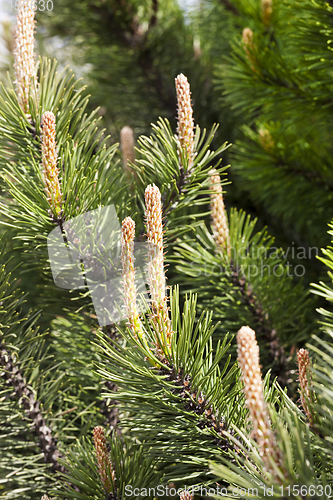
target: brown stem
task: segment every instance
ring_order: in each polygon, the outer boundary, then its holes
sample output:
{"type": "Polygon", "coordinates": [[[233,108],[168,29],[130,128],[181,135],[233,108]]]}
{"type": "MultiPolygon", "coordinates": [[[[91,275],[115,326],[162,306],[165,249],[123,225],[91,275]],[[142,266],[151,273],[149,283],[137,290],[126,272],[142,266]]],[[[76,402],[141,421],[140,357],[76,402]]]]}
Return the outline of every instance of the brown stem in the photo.
{"type": "Polygon", "coordinates": [[[66,472],[65,468],[59,464],[60,453],[57,447],[57,441],[52,435],[51,428],[47,426],[40,407],[40,403],[35,397],[34,393],[27,383],[18,366],[14,364],[13,358],[3,345],[0,351],[0,365],[4,371],[3,376],[7,385],[12,386],[16,397],[22,406],[28,418],[34,422],[34,431],[38,438],[40,447],[43,452],[45,462],[51,464],[53,471],[66,472]]]}
{"type": "Polygon", "coordinates": [[[181,368],[177,374],[174,368],[167,369],[163,368],[160,372],[168,375],[167,380],[174,382],[177,388],[172,391],[184,400],[185,409],[192,411],[198,415],[202,415],[202,419],[196,425],[201,429],[207,428],[214,429],[221,437],[214,440],[215,443],[221,450],[226,451],[233,448],[238,454],[241,450],[228,440],[224,433],[227,429],[230,434],[234,434],[233,430],[227,428],[227,424],[223,416],[219,415],[218,411],[213,409],[213,407],[207,398],[203,394],[202,392],[198,392],[196,388],[192,385],[190,375],[184,375],[183,371],[181,368]]]}
{"type": "Polygon", "coordinates": [[[272,326],[268,315],[264,310],[253,291],[250,284],[247,284],[245,276],[240,276],[238,271],[233,268],[232,279],[233,284],[238,287],[255,321],[255,326],[254,328],[259,337],[263,338],[267,343],[269,347],[270,362],[272,369],[272,374],[273,378],[277,377],[279,383],[283,388],[289,381],[289,375],[288,364],[284,349],[279,342],[279,338],[276,331],[272,326]]]}
{"type": "MultiPolygon", "coordinates": [[[[118,426],[119,421],[118,410],[117,406],[118,402],[114,399],[110,401],[104,398],[103,403],[103,414],[105,417],[105,425],[109,425],[111,428],[115,429],[119,436],[122,432],[118,426]]],[[[117,328],[113,325],[109,325],[104,328],[104,331],[109,338],[113,341],[115,341],[117,337],[117,328]]],[[[115,393],[118,389],[116,384],[110,381],[106,381],[105,384],[108,390],[115,393]]]]}
{"type": "MultiPolygon", "coordinates": [[[[53,437],[51,428],[47,425],[40,408],[40,403],[36,398],[34,393],[28,385],[19,368],[14,362],[11,355],[3,344],[0,351],[0,367],[2,367],[4,372],[2,376],[8,385],[13,387],[15,397],[22,406],[28,418],[34,422],[34,431],[38,439],[40,447],[43,453],[45,463],[51,464],[53,472],[59,472],[67,476],[68,470],[58,462],[62,457],[57,447],[57,439],[53,437]]],[[[76,492],[80,492],[79,488],[66,481],[67,486],[73,487],[76,492]]]]}
{"type": "Polygon", "coordinates": [[[191,181],[191,176],[192,172],[190,170],[185,173],[181,164],[180,166],[180,173],[177,182],[177,186],[178,194],[175,189],[172,192],[166,204],[166,193],[164,194],[162,199],[163,209],[163,219],[165,219],[174,208],[176,208],[178,200],[185,191],[186,187],[191,181]]]}

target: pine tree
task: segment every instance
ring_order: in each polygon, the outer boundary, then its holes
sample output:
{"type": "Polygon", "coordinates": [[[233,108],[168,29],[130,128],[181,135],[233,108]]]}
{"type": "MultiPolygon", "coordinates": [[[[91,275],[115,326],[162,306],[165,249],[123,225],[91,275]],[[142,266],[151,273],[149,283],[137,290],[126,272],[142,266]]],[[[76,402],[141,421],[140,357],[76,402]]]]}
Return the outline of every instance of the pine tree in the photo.
{"type": "Polygon", "coordinates": [[[229,57],[220,57],[217,68],[217,85],[231,109],[241,123],[241,133],[232,152],[231,161],[241,189],[247,192],[255,205],[265,214],[266,220],[281,233],[283,239],[300,247],[323,246],[328,244],[325,227],[332,217],[330,183],[332,169],[330,132],[331,114],[329,99],[331,87],[328,75],[332,54],[331,45],[332,27],[330,21],[332,7],[329,2],[319,1],[300,3],[296,1],[276,2],[271,0],[243,2],[235,0],[234,4],[242,15],[242,26],[233,42],[233,49],[229,57]]]}
{"type": "Polygon", "coordinates": [[[98,2],[60,0],[53,3],[52,10],[37,10],[37,16],[44,30],[43,37],[39,36],[41,51],[59,53],[59,58],[67,57],[71,58],[74,46],[76,64],[87,72],[92,94],[91,100],[93,106],[101,106],[101,112],[108,127],[117,138],[122,126],[129,126],[134,129],[135,135],[149,132],[151,122],[155,122],[160,115],[174,122],[176,98],[172,79],[183,71],[195,86],[195,103],[198,116],[206,123],[211,124],[218,120],[213,103],[213,87],[208,63],[201,58],[196,30],[187,20],[177,0],[168,0],[161,2],[157,0],[137,0],[98,2]],[[59,37],[61,41],[61,51],[56,46],[45,43],[45,29],[51,37],[59,37]]]}
{"type": "MultiPolygon", "coordinates": [[[[139,136],[135,150],[131,129],[122,129],[120,146],[101,128],[97,110],[87,112],[89,97],[70,69],[57,70],[57,62],[34,56],[34,10],[19,0],[14,55],[15,74],[0,86],[1,223],[0,418],[1,497],[9,499],[98,499],[151,498],[177,496],[182,500],[209,497],[234,498],[234,487],[243,497],[264,498],[269,487],[274,498],[319,498],[332,495],[332,313],[321,307],[322,323],[319,329],[314,319],[314,300],[302,283],[294,278],[281,249],[273,251],[273,238],[242,210],[225,208],[223,189],[227,182],[222,156],[230,145],[210,146],[218,127],[202,131],[193,112],[190,82],[182,72],[175,79],[174,98],[177,122],[175,127],[164,117],[153,124],[150,136],[139,136]]],[[[253,78],[257,78],[258,41],[252,28],[248,28],[238,49],[253,78]]],[[[261,3],[261,21],[268,31],[276,14],[271,2],[261,3]]],[[[313,285],[314,294],[331,303],[332,286],[323,281],[313,285]]],[[[320,262],[332,269],[333,248],[327,247],[320,262]]],[[[260,135],[268,148],[272,143],[269,129],[260,135]]],[[[234,7],[225,2],[235,16],[234,7]]]]}
{"type": "Polygon", "coordinates": [[[300,12],[298,2],[285,2],[277,4],[255,0],[249,2],[213,0],[199,2],[196,11],[185,17],[175,4],[167,2],[148,2],[140,9],[135,1],[81,4],[61,0],[52,12],[39,12],[39,18],[50,34],[59,36],[80,48],[83,63],[92,65],[89,73],[98,104],[103,106],[108,127],[118,135],[122,125],[132,125],[136,136],[141,132],[147,133],[148,128],[137,124],[138,117],[150,115],[147,124],[159,115],[167,117],[174,128],[174,99],[169,76],[182,71],[189,77],[194,93],[194,107],[197,121],[209,129],[217,120],[222,124],[216,136],[221,143],[225,139],[237,142],[223,157],[224,165],[231,161],[229,177],[233,182],[228,191],[227,206],[246,209],[257,218],[261,228],[266,226],[286,253],[288,261],[304,274],[308,285],[322,269],[316,258],[320,248],[328,244],[325,227],[333,215],[330,211],[330,174],[329,107],[327,70],[330,56],[330,5],[324,2],[305,2],[300,12]],[[147,83],[137,87],[139,80],[126,65],[126,61],[141,72],[146,56],[153,63],[153,69],[145,64],[146,71],[143,80],[155,79],[148,96],[141,94],[147,83]],[[121,116],[127,116],[128,103],[141,109],[141,113],[131,113],[118,127],[114,113],[120,104],[121,116]],[[107,65],[100,53],[106,45],[108,57],[112,57],[112,64],[107,65]],[[137,44],[133,26],[147,34],[137,44]],[[82,31],[89,36],[90,44],[82,44],[82,31]],[[124,85],[131,98],[122,103],[124,85]],[[111,36],[109,27],[117,19],[118,23],[111,36]],[[158,91],[158,107],[150,104],[158,91]],[[160,98],[169,94],[169,106],[160,98]],[[99,77],[99,63],[103,68],[103,78],[99,77]],[[107,85],[110,92],[101,91],[107,85]],[[119,89],[118,81],[125,84],[119,89]],[[113,95],[117,102],[110,102],[113,95]]]}

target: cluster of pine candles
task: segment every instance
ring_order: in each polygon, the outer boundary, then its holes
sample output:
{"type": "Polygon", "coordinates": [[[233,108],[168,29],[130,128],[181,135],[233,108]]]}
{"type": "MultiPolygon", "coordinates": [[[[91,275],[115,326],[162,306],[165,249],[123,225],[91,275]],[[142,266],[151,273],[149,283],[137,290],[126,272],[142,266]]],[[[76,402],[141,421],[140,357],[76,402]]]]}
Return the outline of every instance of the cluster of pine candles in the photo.
{"type": "MultiPolygon", "coordinates": [[[[164,232],[163,227],[161,193],[155,183],[147,186],[145,193],[145,217],[148,254],[148,264],[147,268],[150,305],[149,320],[155,333],[154,352],[156,359],[168,364],[171,342],[174,335],[170,317],[164,263],[164,232]]],[[[242,326],[237,335],[238,361],[241,371],[246,401],[253,429],[253,437],[257,441],[260,455],[267,470],[278,481],[285,477],[284,456],[277,444],[276,438],[271,426],[268,408],[265,401],[259,357],[259,349],[254,331],[249,326],[242,326]],[[271,456],[279,466],[278,470],[271,466],[271,456]]],[[[38,103],[38,82],[34,51],[34,11],[28,7],[24,0],[20,0],[18,8],[15,43],[15,82],[18,101],[26,117],[26,128],[34,127],[29,110],[31,99],[38,103]]],[[[59,172],[56,139],[56,117],[50,110],[43,110],[40,133],[42,160],[40,169],[51,218],[54,222],[62,215],[62,205],[61,176],[59,172]]],[[[148,346],[143,325],[137,307],[137,291],[135,277],[134,250],[135,224],[131,217],[126,217],[122,223],[122,239],[123,297],[127,320],[127,325],[134,338],[148,346]]],[[[194,125],[190,88],[186,77],[181,73],[175,80],[178,108],[178,146],[179,168],[185,175],[191,168],[195,156],[194,125]]],[[[210,185],[212,228],[217,251],[227,254],[230,260],[230,242],[227,216],[223,200],[221,181],[218,171],[210,170],[210,185]]],[[[105,430],[100,426],[96,426],[93,432],[97,469],[106,494],[115,489],[117,480],[109,455],[105,430]]],[[[309,351],[301,349],[297,353],[301,403],[311,426],[313,422],[311,407],[312,393],[311,388],[309,351]]],[[[121,132],[121,148],[125,168],[130,169],[135,160],[133,131],[128,127],[124,127],[121,132]]],[[[252,32],[248,29],[243,31],[243,38],[248,57],[252,57],[252,32]]],[[[194,498],[189,492],[184,491],[180,496],[181,500],[189,500],[194,498]]],[[[49,500],[48,496],[44,495],[41,500],[49,500]]]]}

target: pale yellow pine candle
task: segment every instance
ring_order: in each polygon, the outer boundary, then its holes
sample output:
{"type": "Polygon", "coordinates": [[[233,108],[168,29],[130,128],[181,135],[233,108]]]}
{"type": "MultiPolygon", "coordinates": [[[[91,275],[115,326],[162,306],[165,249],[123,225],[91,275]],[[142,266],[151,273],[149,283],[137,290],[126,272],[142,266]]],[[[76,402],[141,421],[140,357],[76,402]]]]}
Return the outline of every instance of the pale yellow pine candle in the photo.
{"type": "Polygon", "coordinates": [[[121,254],[124,297],[126,315],[130,329],[135,337],[142,337],[143,333],[142,326],[139,317],[136,300],[137,300],[137,290],[135,280],[134,251],[135,223],[130,217],[126,217],[122,223],[121,254]]]}
{"type": "Polygon", "coordinates": [[[179,74],[175,80],[178,107],[177,120],[178,123],[177,128],[178,137],[180,145],[180,150],[178,154],[180,162],[182,161],[181,156],[181,151],[185,152],[185,156],[188,160],[188,170],[192,169],[195,152],[194,137],[194,126],[193,111],[191,101],[190,85],[187,79],[183,74],[179,74]]]}
{"type": "Polygon", "coordinates": [[[172,333],[171,322],[169,317],[166,290],[166,281],[164,267],[163,223],[162,220],[162,210],[161,195],[160,191],[156,185],[152,184],[147,187],[145,191],[147,240],[148,244],[148,269],[149,289],[151,298],[152,314],[153,321],[162,337],[162,332],[165,332],[168,347],[170,347],[172,333]]]}
{"type": "Polygon", "coordinates": [[[267,27],[270,26],[271,22],[271,19],[273,11],[273,1],[271,0],[261,0],[261,4],[262,18],[263,22],[267,27]]]}
{"type": "Polygon", "coordinates": [[[126,126],[121,129],[120,134],[120,142],[123,160],[124,169],[128,171],[130,170],[129,162],[135,163],[135,147],[133,130],[130,127],[126,126]]]}
{"type": "Polygon", "coordinates": [[[280,480],[270,462],[271,457],[279,467],[283,468],[283,458],[282,451],[278,448],[275,435],[271,428],[271,423],[264,395],[263,383],[259,361],[259,348],[254,331],[249,326],[244,326],[237,332],[237,346],[238,362],[241,369],[242,378],[244,385],[245,401],[250,413],[251,423],[252,421],[254,439],[257,441],[260,455],[264,463],[266,468],[275,478],[279,482],[280,480]]]}
{"type": "Polygon", "coordinates": [[[34,48],[34,29],[35,25],[33,5],[33,1],[23,0],[19,0],[17,6],[17,19],[15,32],[14,51],[14,70],[16,90],[20,106],[29,120],[30,119],[29,106],[29,96],[31,85],[36,82],[36,74],[34,48]]]}
{"type": "Polygon", "coordinates": [[[251,64],[251,68],[255,73],[259,74],[259,72],[257,68],[256,67],[256,59],[254,53],[255,46],[254,44],[253,37],[253,33],[252,29],[248,28],[244,28],[242,34],[242,40],[244,44],[244,48],[247,56],[247,58],[251,64]]]}
{"type": "Polygon", "coordinates": [[[48,111],[43,114],[42,121],[41,143],[42,147],[42,170],[44,183],[48,202],[53,212],[58,216],[61,212],[62,196],[59,178],[59,174],[56,146],[56,125],[54,113],[48,111]]]}
{"type": "Polygon", "coordinates": [[[214,239],[217,247],[228,251],[229,257],[231,251],[228,221],[223,198],[221,179],[216,170],[212,170],[209,172],[210,178],[210,197],[211,201],[210,208],[211,206],[212,227],[214,239]]]}

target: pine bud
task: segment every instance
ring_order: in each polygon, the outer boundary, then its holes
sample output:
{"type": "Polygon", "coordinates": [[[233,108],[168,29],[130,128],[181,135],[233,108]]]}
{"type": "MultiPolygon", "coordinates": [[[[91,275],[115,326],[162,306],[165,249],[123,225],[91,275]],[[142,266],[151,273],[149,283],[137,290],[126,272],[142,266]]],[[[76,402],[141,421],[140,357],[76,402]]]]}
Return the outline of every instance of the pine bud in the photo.
{"type": "Polygon", "coordinates": [[[146,188],[145,193],[147,238],[148,246],[148,277],[152,308],[152,319],[163,340],[163,332],[165,332],[168,347],[170,347],[171,336],[172,334],[170,321],[168,311],[166,291],[166,282],[164,270],[164,257],[163,234],[162,211],[161,195],[160,191],[156,185],[152,184],[146,188]]]}
{"type": "Polygon", "coordinates": [[[242,34],[242,38],[244,45],[244,47],[248,60],[251,64],[251,68],[254,72],[258,73],[258,71],[255,66],[256,66],[256,59],[254,55],[254,51],[255,47],[253,40],[253,33],[252,29],[248,28],[244,28],[242,34]]]}
{"type": "Polygon", "coordinates": [[[243,326],[237,333],[238,360],[242,374],[242,379],[244,383],[244,389],[246,404],[249,410],[253,428],[253,434],[258,444],[260,454],[267,470],[278,480],[275,472],[270,463],[270,456],[278,466],[282,467],[283,461],[282,451],[277,446],[275,435],[271,428],[271,424],[267,406],[264,397],[263,384],[259,362],[259,347],[256,340],[255,332],[249,326],[243,326]]]}
{"type": "Polygon", "coordinates": [[[253,48],[253,33],[252,29],[248,28],[244,28],[242,34],[242,38],[245,45],[247,47],[253,48]]]}
{"type": "Polygon", "coordinates": [[[224,203],[220,176],[215,169],[209,172],[210,178],[210,192],[211,204],[212,224],[213,234],[217,248],[225,250],[227,249],[229,257],[231,251],[230,244],[230,240],[228,222],[224,203]]]}
{"type": "Polygon", "coordinates": [[[273,14],[273,9],[272,0],[261,0],[261,5],[262,19],[265,26],[270,26],[271,22],[272,12],[273,14]]]}
{"type": "Polygon", "coordinates": [[[176,77],[175,81],[177,97],[178,109],[177,119],[178,121],[177,132],[180,145],[180,150],[178,154],[180,162],[183,168],[182,161],[182,153],[185,153],[185,156],[188,160],[188,170],[190,170],[192,166],[195,153],[194,138],[194,127],[193,112],[192,108],[190,86],[186,77],[182,73],[176,77]]]}
{"type": "Polygon", "coordinates": [[[274,141],[270,133],[266,128],[262,127],[260,127],[258,132],[259,136],[260,142],[264,150],[270,153],[273,149],[274,147],[274,141]]]}
{"type": "Polygon", "coordinates": [[[129,162],[135,163],[135,150],[133,130],[130,127],[126,126],[121,129],[120,134],[121,151],[122,151],[124,170],[129,171],[130,169],[129,162]]]}
{"type": "Polygon", "coordinates": [[[96,426],[93,431],[93,435],[94,443],[98,466],[98,469],[101,481],[106,492],[110,494],[112,482],[114,486],[115,476],[109,456],[104,430],[102,426],[96,426]]]}
{"type": "Polygon", "coordinates": [[[48,111],[43,114],[42,121],[42,132],[41,136],[42,150],[42,159],[43,179],[48,201],[50,206],[58,216],[61,210],[62,197],[59,179],[59,171],[57,167],[56,137],[55,122],[55,117],[53,113],[48,111]]]}
{"type": "Polygon", "coordinates": [[[188,492],[190,491],[184,490],[180,493],[179,497],[180,499],[181,500],[193,500],[194,498],[194,496],[193,495],[188,492]]]}
{"type": "Polygon", "coordinates": [[[26,0],[19,0],[17,7],[18,12],[17,17],[14,48],[14,69],[16,89],[19,103],[21,108],[30,120],[29,107],[29,93],[32,82],[36,77],[34,54],[34,27],[35,23],[34,16],[33,2],[26,0]]]}
{"type": "Polygon", "coordinates": [[[308,379],[308,372],[311,377],[310,370],[310,361],[309,352],[305,349],[299,349],[297,353],[298,369],[299,371],[300,395],[301,400],[304,411],[310,423],[314,422],[309,408],[309,403],[311,396],[310,388],[311,384],[311,379],[312,378],[308,379]]]}
{"type": "Polygon", "coordinates": [[[135,282],[134,250],[135,227],[135,223],[129,216],[122,221],[122,232],[121,247],[122,251],[121,255],[122,263],[122,271],[124,290],[124,297],[126,313],[130,329],[135,337],[139,336],[142,337],[143,333],[142,328],[137,309],[136,298],[137,300],[137,290],[135,282]]]}

